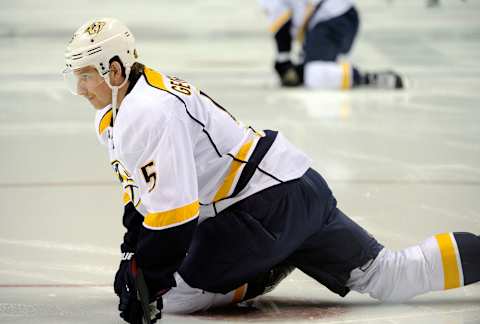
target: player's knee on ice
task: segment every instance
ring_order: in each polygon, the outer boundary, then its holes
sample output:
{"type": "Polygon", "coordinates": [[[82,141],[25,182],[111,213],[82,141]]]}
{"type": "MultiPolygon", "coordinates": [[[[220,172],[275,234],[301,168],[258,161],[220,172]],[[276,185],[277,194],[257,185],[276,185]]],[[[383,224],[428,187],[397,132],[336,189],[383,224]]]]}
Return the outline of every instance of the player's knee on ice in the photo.
{"type": "Polygon", "coordinates": [[[190,314],[199,311],[207,310],[211,308],[224,306],[242,301],[251,299],[263,294],[269,293],[296,268],[287,264],[280,264],[269,271],[259,274],[248,282],[248,284],[241,287],[226,294],[214,293],[207,292],[203,290],[191,287],[183,279],[178,273],[174,274],[177,286],[173,288],[163,296],[163,312],[173,314],[190,314]]]}
{"type": "Polygon", "coordinates": [[[335,62],[321,61],[313,61],[305,64],[304,73],[304,83],[307,88],[316,89],[347,89],[351,87],[351,66],[348,64],[339,64],[335,62]]]}

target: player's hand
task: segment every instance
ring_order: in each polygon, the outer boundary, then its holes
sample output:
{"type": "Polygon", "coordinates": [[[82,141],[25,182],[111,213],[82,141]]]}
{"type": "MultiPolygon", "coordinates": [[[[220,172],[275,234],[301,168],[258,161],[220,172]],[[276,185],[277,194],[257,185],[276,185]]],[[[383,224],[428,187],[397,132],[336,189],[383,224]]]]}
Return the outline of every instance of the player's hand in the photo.
{"type": "Polygon", "coordinates": [[[147,308],[146,307],[148,314],[144,315],[144,308],[142,307],[142,303],[139,299],[138,286],[137,288],[139,271],[134,256],[129,260],[125,260],[125,265],[118,270],[123,270],[118,276],[117,286],[119,291],[118,295],[120,299],[118,308],[120,312],[120,317],[130,324],[154,323],[161,318],[161,311],[163,307],[162,299],[161,295],[156,296],[153,300],[147,299],[149,304],[147,308]],[[144,318],[149,318],[150,322],[144,320],[144,318]]]}
{"type": "Polygon", "coordinates": [[[134,255],[134,253],[128,252],[123,252],[122,254],[122,258],[117,271],[115,275],[114,284],[114,290],[118,297],[120,297],[122,290],[122,288],[125,284],[126,273],[128,265],[130,260],[134,255]]]}
{"type": "Polygon", "coordinates": [[[286,61],[284,62],[275,62],[274,68],[279,76],[282,86],[290,87],[297,86],[301,85],[303,81],[302,78],[302,74],[300,70],[301,66],[296,66],[290,61],[286,61]]]}

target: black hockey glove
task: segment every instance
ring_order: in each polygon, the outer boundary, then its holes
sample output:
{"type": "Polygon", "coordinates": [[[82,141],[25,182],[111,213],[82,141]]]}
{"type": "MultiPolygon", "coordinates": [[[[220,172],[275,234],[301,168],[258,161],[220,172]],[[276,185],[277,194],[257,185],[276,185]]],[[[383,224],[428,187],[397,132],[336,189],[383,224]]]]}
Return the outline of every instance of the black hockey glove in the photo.
{"type": "Polygon", "coordinates": [[[275,62],[274,68],[279,76],[280,80],[282,86],[288,87],[292,87],[299,86],[303,84],[303,65],[294,65],[290,60],[285,62],[275,62]]]}
{"type": "Polygon", "coordinates": [[[119,272],[117,272],[115,290],[120,299],[118,308],[120,312],[120,317],[130,324],[154,323],[161,318],[161,312],[163,305],[161,294],[157,296],[153,299],[149,298],[148,288],[145,283],[142,272],[137,266],[135,258],[133,257],[129,260],[124,260],[120,267],[119,272]]]}
{"type": "Polygon", "coordinates": [[[126,252],[122,253],[122,258],[117,271],[115,275],[114,284],[114,288],[115,294],[119,297],[120,297],[122,290],[123,287],[125,283],[126,273],[130,259],[134,256],[134,253],[130,252],[126,252]]]}

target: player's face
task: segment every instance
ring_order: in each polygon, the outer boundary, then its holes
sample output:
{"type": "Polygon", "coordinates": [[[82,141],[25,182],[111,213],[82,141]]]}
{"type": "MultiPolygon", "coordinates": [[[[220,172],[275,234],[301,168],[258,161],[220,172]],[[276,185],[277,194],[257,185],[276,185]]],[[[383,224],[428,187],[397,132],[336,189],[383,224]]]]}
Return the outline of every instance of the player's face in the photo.
{"type": "Polygon", "coordinates": [[[89,66],[73,71],[73,73],[76,78],[76,93],[86,98],[95,109],[101,109],[105,107],[111,103],[111,89],[93,66],[89,66]]]}

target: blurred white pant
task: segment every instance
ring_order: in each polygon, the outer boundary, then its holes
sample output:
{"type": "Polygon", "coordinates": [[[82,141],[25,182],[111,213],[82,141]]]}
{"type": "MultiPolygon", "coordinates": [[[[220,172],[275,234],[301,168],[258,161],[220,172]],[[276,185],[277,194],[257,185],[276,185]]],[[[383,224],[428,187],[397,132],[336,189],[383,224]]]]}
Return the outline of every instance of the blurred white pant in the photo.
{"type": "Polygon", "coordinates": [[[304,83],[307,88],[316,89],[349,89],[352,85],[352,69],[350,64],[346,63],[341,63],[322,61],[313,61],[305,64],[304,71],[304,83]]]}

